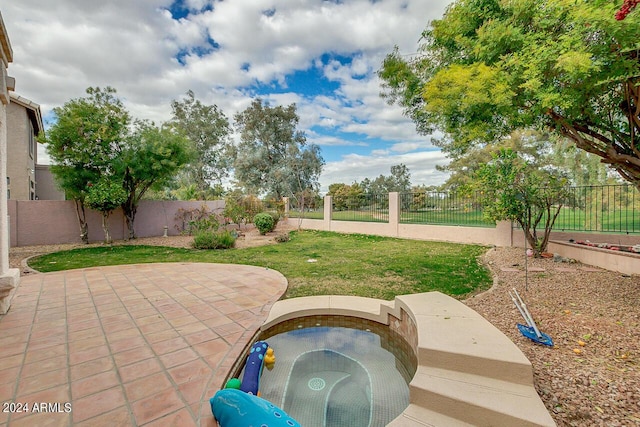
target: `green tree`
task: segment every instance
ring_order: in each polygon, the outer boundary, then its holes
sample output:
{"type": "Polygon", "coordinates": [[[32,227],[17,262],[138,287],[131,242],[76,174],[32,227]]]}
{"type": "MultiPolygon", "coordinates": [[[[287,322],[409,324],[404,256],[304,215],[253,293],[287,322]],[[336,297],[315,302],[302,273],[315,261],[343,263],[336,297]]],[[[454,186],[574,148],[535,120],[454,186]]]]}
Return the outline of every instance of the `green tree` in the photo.
{"type": "Polygon", "coordinates": [[[60,188],[64,190],[67,197],[74,201],[80,228],[80,235],[83,242],[88,243],[88,231],[85,208],[85,201],[89,182],[97,182],[102,175],[110,170],[113,161],[117,154],[115,149],[126,137],[131,118],[121,101],[117,98],[115,89],[108,87],[104,89],[90,87],[86,90],[87,96],[68,101],[61,107],[54,108],[55,121],[41,141],[47,145],[47,151],[53,162],[51,169],[60,188]]]}
{"type": "Polygon", "coordinates": [[[571,0],[458,0],[449,6],[442,19],[433,21],[424,32],[419,52],[415,57],[405,57],[396,48],[385,60],[379,74],[385,85],[385,97],[404,106],[406,112],[416,123],[419,131],[427,133],[439,128],[447,136],[437,143],[454,159],[466,153],[471,147],[493,142],[515,130],[532,127],[551,128],[574,142],[578,148],[598,156],[628,181],[640,189],[640,86],[638,43],[640,36],[640,15],[635,13],[620,21],[614,19],[615,3],[602,0],[578,2],[571,0]]]}
{"type": "Polygon", "coordinates": [[[167,127],[157,127],[152,122],[138,121],[135,129],[124,144],[117,147],[118,156],[113,163],[114,172],[120,178],[127,197],[122,203],[122,207],[128,230],[128,239],[135,238],[134,222],[139,202],[152,187],[160,188],[168,181],[192,158],[188,140],[184,137],[167,127]]]}
{"type": "Polygon", "coordinates": [[[99,88],[87,88],[88,97],[70,100],[61,107],[55,109],[56,121],[46,135],[47,150],[54,162],[52,169],[60,186],[75,202],[83,241],[88,242],[85,205],[89,183],[97,183],[109,176],[109,181],[118,182],[128,195],[122,205],[128,227],[129,238],[134,238],[134,220],[139,201],[151,187],[162,185],[174,176],[182,165],[189,160],[189,150],[186,138],[167,128],[158,128],[150,122],[138,121],[132,127],[130,115],[116,95],[115,89],[109,87],[103,90],[99,88]]]}
{"type": "Polygon", "coordinates": [[[540,166],[549,164],[549,158],[552,148],[548,133],[531,130],[527,131],[516,131],[492,144],[486,144],[469,147],[464,154],[453,159],[445,166],[435,166],[438,170],[451,173],[443,187],[448,190],[455,190],[467,186],[473,181],[475,174],[480,167],[491,160],[501,149],[510,149],[533,164],[540,166]]]}
{"type": "Polygon", "coordinates": [[[263,204],[258,198],[252,195],[244,195],[239,191],[235,191],[225,196],[225,207],[223,213],[225,218],[225,222],[229,221],[237,225],[240,230],[241,225],[252,221],[255,215],[263,211],[263,204]]]}
{"type": "Polygon", "coordinates": [[[554,170],[536,167],[518,156],[514,151],[507,149],[501,149],[492,160],[479,168],[475,175],[475,180],[472,186],[481,193],[484,214],[487,219],[492,221],[509,220],[517,222],[523,230],[527,243],[534,251],[536,258],[546,249],[552,228],[561,209],[563,201],[567,195],[567,182],[566,178],[554,170]],[[544,226],[544,232],[542,237],[538,238],[538,229],[542,221],[544,226]]]}
{"type": "Polygon", "coordinates": [[[184,176],[185,185],[195,184],[198,191],[199,198],[210,196],[209,190],[212,185],[220,184],[221,180],[229,175],[232,159],[230,150],[231,144],[229,140],[230,125],[226,115],[215,105],[207,105],[196,99],[193,91],[189,90],[181,101],[174,100],[171,105],[173,116],[169,125],[189,139],[192,145],[192,151],[196,154],[184,171],[184,176]]]}
{"type": "Polygon", "coordinates": [[[319,147],[313,144],[307,146],[305,134],[296,129],[299,121],[295,105],[271,107],[260,99],[255,99],[248,108],[235,116],[235,123],[240,135],[240,141],[236,149],[234,166],[236,182],[248,192],[254,194],[266,193],[279,200],[284,196],[292,197],[306,189],[318,189],[318,179],[324,164],[319,147]]]}
{"type": "Polygon", "coordinates": [[[119,180],[114,180],[112,177],[102,176],[97,183],[88,183],[88,190],[85,199],[86,204],[90,208],[101,212],[102,216],[102,225],[104,233],[105,243],[111,244],[112,242],[108,224],[108,219],[112,211],[121,205],[126,200],[127,195],[119,180]]]}
{"type": "Polygon", "coordinates": [[[549,161],[567,173],[570,178],[572,186],[598,186],[619,183],[621,179],[618,174],[611,174],[609,168],[601,162],[599,157],[579,149],[568,139],[561,137],[553,141],[552,140],[553,148],[549,161]]]}
{"type": "Polygon", "coordinates": [[[366,178],[359,184],[365,193],[376,194],[384,194],[392,192],[411,192],[411,175],[408,167],[401,163],[398,165],[391,166],[391,176],[380,175],[376,178],[372,180],[366,178]]]}
{"type": "Polygon", "coordinates": [[[333,210],[340,211],[351,209],[356,209],[362,207],[365,203],[365,193],[360,184],[356,183],[349,185],[342,183],[335,183],[330,185],[327,195],[332,196],[333,210]]]}

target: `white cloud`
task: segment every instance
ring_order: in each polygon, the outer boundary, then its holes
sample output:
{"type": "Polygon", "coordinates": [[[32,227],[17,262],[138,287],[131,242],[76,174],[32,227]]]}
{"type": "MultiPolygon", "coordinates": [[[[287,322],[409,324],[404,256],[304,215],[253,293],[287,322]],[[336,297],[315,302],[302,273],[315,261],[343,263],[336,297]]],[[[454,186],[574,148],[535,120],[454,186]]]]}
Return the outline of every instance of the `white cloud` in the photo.
{"type": "Polygon", "coordinates": [[[402,163],[408,167],[411,175],[411,181],[413,185],[440,185],[449,177],[447,173],[436,170],[435,165],[444,165],[448,162],[445,156],[439,151],[420,151],[422,152],[391,155],[387,152],[372,152],[369,156],[353,154],[345,156],[339,161],[327,163],[320,179],[321,192],[326,193],[330,184],[337,183],[343,183],[350,184],[354,182],[359,182],[366,178],[373,179],[380,175],[389,175],[391,167],[402,163]]]}
{"type": "MultiPolygon", "coordinates": [[[[396,0],[331,2],[320,0],[182,0],[188,14],[175,20],[168,10],[174,0],[59,0],[53,1],[21,0],[3,3],[2,12],[14,52],[14,61],[9,67],[9,75],[16,77],[17,93],[40,104],[45,115],[71,98],[82,97],[89,86],[114,86],[134,116],[160,122],[170,118],[170,100],[181,98],[190,88],[202,102],[217,104],[231,120],[235,113],[247,107],[255,93],[254,83],[268,85],[275,81],[284,84],[287,75],[315,66],[339,86],[335,92],[312,95],[290,93],[262,96],[274,103],[297,103],[301,126],[310,139],[328,150],[335,146],[368,145],[377,153],[392,153],[387,163],[398,164],[397,153],[416,156],[415,150],[429,148],[429,139],[416,134],[414,125],[403,116],[400,107],[387,105],[379,96],[380,86],[375,74],[385,56],[396,44],[404,52],[414,52],[421,33],[428,21],[440,17],[450,0],[396,0]],[[320,59],[333,55],[352,57],[351,63],[330,62],[324,65],[320,59]],[[345,141],[338,136],[340,132],[354,134],[355,138],[345,141]],[[380,140],[389,142],[387,146],[380,146],[380,140]]],[[[341,161],[327,164],[327,169],[348,166],[341,161]]],[[[380,162],[384,156],[370,156],[380,162]]],[[[386,166],[376,174],[389,172],[386,166]]],[[[329,169],[327,177],[338,172],[329,169]]]]}

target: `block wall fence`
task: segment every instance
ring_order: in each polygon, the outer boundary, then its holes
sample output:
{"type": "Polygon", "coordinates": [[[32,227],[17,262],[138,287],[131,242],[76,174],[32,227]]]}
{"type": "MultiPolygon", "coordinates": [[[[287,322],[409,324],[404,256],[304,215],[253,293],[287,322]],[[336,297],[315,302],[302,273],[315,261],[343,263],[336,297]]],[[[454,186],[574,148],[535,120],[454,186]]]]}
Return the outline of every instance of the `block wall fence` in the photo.
{"type": "MultiPolygon", "coordinates": [[[[498,222],[495,227],[415,224],[400,224],[400,206],[398,193],[389,193],[389,222],[332,221],[332,204],[331,195],[324,198],[324,219],[286,218],[287,223],[291,228],[377,235],[390,237],[503,247],[524,247],[524,237],[522,232],[507,221],[498,222]]],[[[49,201],[45,200],[25,201],[8,200],[10,247],[70,243],[81,243],[75,204],[71,201],[49,201]]],[[[640,255],[588,247],[569,243],[569,239],[630,245],[640,244],[640,235],[582,233],[578,232],[557,232],[553,231],[548,251],[592,265],[627,274],[640,274],[640,255]]],[[[224,200],[208,201],[161,201],[143,200],[139,206],[134,225],[137,237],[163,236],[165,225],[169,236],[180,234],[181,224],[176,215],[180,209],[189,210],[201,208],[205,204],[210,212],[222,213],[225,205],[224,200]]],[[[101,223],[102,218],[98,212],[87,210],[90,242],[101,242],[104,238],[101,223]]],[[[127,232],[126,223],[122,212],[119,208],[113,212],[109,220],[113,240],[123,239],[127,232]]],[[[285,215],[289,205],[285,202],[285,215]]]]}
{"type": "MultiPolygon", "coordinates": [[[[64,243],[81,243],[79,225],[74,201],[27,200],[23,201],[9,200],[8,205],[10,243],[11,247],[22,246],[59,244],[64,243]]],[[[142,200],[138,208],[134,223],[134,227],[137,237],[147,237],[162,236],[164,232],[164,227],[167,226],[167,235],[171,236],[180,234],[181,221],[175,218],[180,209],[191,210],[200,208],[205,204],[210,212],[221,213],[224,208],[224,201],[220,200],[212,201],[162,201],[142,200]]],[[[102,228],[102,217],[100,213],[86,208],[89,242],[99,242],[104,240],[104,234],[102,228]]],[[[122,240],[127,234],[127,225],[122,211],[119,207],[109,217],[109,229],[113,240],[122,240]]]]}
{"type": "MultiPolygon", "coordinates": [[[[525,247],[524,233],[509,221],[498,222],[495,227],[407,224],[400,223],[400,206],[398,193],[389,193],[389,219],[388,223],[347,221],[337,221],[332,219],[332,196],[324,196],[324,219],[288,218],[290,227],[313,230],[368,234],[407,239],[425,240],[504,247],[525,247]]],[[[627,274],[640,274],[640,255],[595,248],[569,243],[570,239],[626,245],[640,244],[640,235],[573,232],[563,232],[553,231],[547,250],[567,258],[571,258],[587,264],[627,274]]]]}

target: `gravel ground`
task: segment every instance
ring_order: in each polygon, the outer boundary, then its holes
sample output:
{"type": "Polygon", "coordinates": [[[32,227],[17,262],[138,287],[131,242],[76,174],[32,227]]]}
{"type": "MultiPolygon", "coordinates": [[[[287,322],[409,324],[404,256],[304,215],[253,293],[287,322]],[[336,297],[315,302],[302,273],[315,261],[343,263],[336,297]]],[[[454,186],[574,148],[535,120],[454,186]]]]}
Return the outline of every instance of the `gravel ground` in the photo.
{"type": "Polygon", "coordinates": [[[491,290],[468,299],[465,303],[477,311],[515,342],[533,364],[535,387],[558,426],[640,426],[640,275],[629,276],[576,263],[557,263],[550,259],[527,259],[527,273],[525,276],[525,258],[523,249],[509,248],[491,249],[483,258],[494,274],[494,286],[491,290]],[[524,322],[508,294],[508,290],[515,287],[525,301],[540,330],[553,338],[553,348],[534,343],[521,335],[515,325],[524,322]]]}
{"type": "MultiPolygon", "coordinates": [[[[526,259],[527,274],[525,274],[525,257],[522,249],[510,248],[494,248],[485,254],[482,261],[493,271],[494,283],[493,289],[467,299],[465,303],[477,311],[515,342],[533,364],[535,386],[542,399],[559,426],[640,426],[640,275],[628,276],[576,263],[558,263],[550,259],[526,259]],[[540,330],[552,337],[554,344],[552,348],[536,344],[520,335],[515,325],[524,322],[509,296],[507,291],[515,287],[524,299],[540,330]]],[[[12,267],[21,267],[23,274],[31,274],[21,263],[24,258],[48,252],[86,246],[77,244],[15,248],[10,249],[10,263],[12,267]]],[[[164,238],[146,238],[114,244],[143,244],[179,247],[190,247],[193,238],[185,236],[164,238]]],[[[237,248],[273,243],[274,235],[285,230],[280,230],[263,237],[254,230],[247,231],[237,242],[237,248]]]]}

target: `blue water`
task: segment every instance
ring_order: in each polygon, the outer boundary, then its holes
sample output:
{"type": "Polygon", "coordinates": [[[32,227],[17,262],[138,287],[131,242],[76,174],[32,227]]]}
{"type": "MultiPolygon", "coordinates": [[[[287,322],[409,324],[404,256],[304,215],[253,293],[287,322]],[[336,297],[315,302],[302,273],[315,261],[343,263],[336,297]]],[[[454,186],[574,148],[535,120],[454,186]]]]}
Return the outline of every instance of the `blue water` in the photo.
{"type": "Polygon", "coordinates": [[[275,367],[270,371],[265,369],[260,384],[261,396],[282,408],[305,427],[382,427],[398,416],[409,404],[408,384],[396,367],[399,363],[393,354],[383,348],[381,344],[381,337],[370,331],[338,327],[314,327],[290,331],[265,339],[274,350],[276,357],[275,367]]]}

